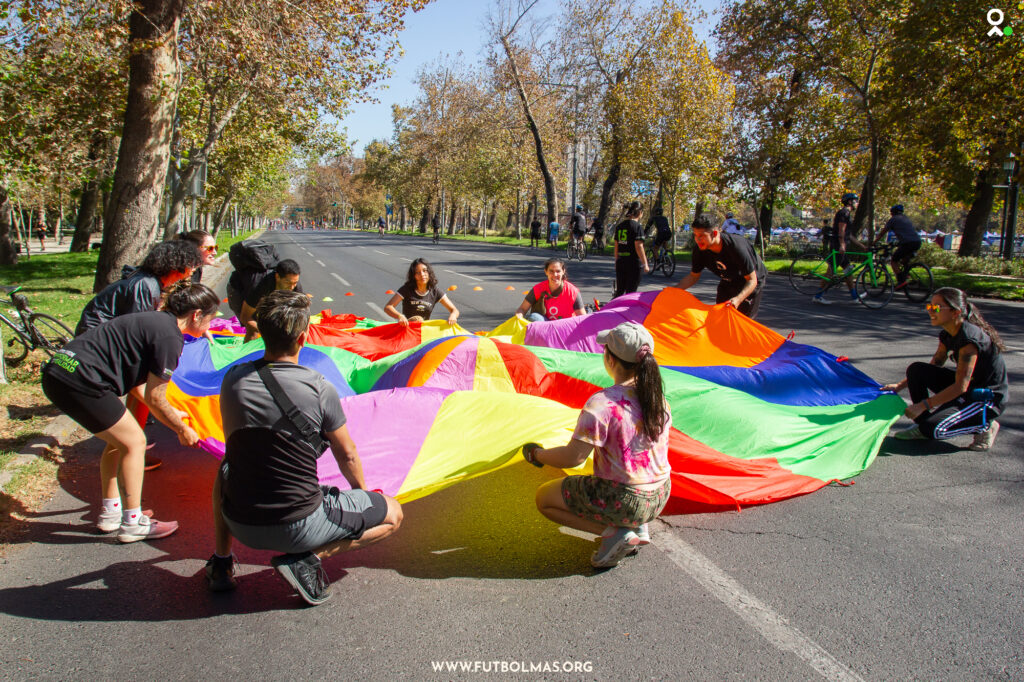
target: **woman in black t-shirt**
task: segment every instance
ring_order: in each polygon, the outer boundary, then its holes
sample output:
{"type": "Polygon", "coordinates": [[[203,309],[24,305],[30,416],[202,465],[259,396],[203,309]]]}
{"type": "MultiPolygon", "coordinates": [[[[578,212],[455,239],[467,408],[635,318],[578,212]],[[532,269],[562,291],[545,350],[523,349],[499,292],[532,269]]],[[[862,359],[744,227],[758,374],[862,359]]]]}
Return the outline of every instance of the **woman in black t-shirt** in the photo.
{"type": "Polygon", "coordinates": [[[639,220],[644,210],[640,202],[634,201],[625,205],[623,212],[625,219],[616,226],[613,234],[616,283],[613,298],[636,291],[639,285],[642,267],[644,272],[649,273],[650,269],[644,249],[643,232],[639,220]]]}
{"type": "Polygon", "coordinates": [[[945,439],[960,435],[975,434],[970,450],[989,450],[1000,427],[995,420],[1005,407],[1009,395],[1007,372],[1001,353],[1005,348],[998,334],[984,319],[960,289],[940,287],[926,306],[932,326],[941,327],[938,348],[929,363],[916,362],[907,367],[906,378],[898,383],[885,385],[883,389],[897,392],[908,386],[912,404],[906,408],[905,415],[915,421],[914,425],[894,435],[900,439],[945,439]],[[956,364],[956,370],[942,367],[951,358],[956,364]]]}
{"type": "Polygon", "coordinates": [[[438,288],[436,275],[426,259],[418,258],[410,264],[406,281],[392,297],[386,305],[384,310],[390,316],[396,319],[402,326],[407,326],[411,320],[421,322],[430,318],[434,306],[439,302],[449,310],[448,323],[454,326],[459,316],[458,310],[444,292],[438,288]],[[399,312],[395,306],[401,301],[403,310],[399,312]]]}
{"type": "Polygon", "coordinates": [[[183,414],[166,402],[166,388],[184,346],[183,333],[201,337],[208,328],[219,306],[219,297],[208,287],[185,280],[176,285],[167,296],[163,310],[123,315],[89,330],[66,344],[42,369],[42,389],[53,404],[107,444],[101,457],[100,470],[103,500],[98,526],[104,532],[119,530],[118,540],[125,543],[164,537],[177,530],[177,523],[153,521],[141,512],[141,503],[146,437],[140,424],[127,410],[120,398],[130,393],[146,404],[160,421],[176,432],[182,445],[195,446],[199,439],[195,431],[183,421],[183,414]],[[119,477],[123,485],[123,499],[118,484],[119,477]]]}

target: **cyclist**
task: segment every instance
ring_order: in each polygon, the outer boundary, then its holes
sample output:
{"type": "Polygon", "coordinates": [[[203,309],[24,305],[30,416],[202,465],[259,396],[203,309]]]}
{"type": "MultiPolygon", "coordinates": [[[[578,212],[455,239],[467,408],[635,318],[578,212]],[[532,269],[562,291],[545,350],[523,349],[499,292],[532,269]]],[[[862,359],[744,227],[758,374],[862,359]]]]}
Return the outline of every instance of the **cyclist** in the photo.
{"type": "Polygon", "coordinates": [[[656,260],[660,255],[660,251],[672,239],[672,230],[668,218],[664,216],[662,207],[658,206],[653,209],[651,221],[656,229],[653,252],[653,256],[656,260]]]}
{"type": "Polygon", "coordinates": [[[624,294],[637,292],[641,275],[640,267],[642,263],[644,273],[650,273],[650,268],[643,241],[643,230],[639,220],[644,209],[640,202],[634,201],[625,205],[623,210],[624,218],[615,228],[613,254],[615,261],[615,290],[612,298],[616,298],[624,294]]]}
{"type": "Polygon", "coordinates": [[[593,231],[595,248],[600,249],[604,249],[604,227],[599,218],[594,218],[591,226],[593,231]]]}
{"type": "Polygon", "coordinates": [[[567,271],[561,258],[551,258],[544,263],[544,270],[547,280],[536,285],[528,292],[514,315],[525,318],[529,322],[561,319],[585,314],[584,306],[578,289],[565,279],[567,271]]]}
{"type": "Polygon", "coordinates": [[[709,269],[720,278],[715,303],[726,303],[752,319],[756,318],[767,275],[765,266],[748,240],[738,235],[726,234],[713,227],[710,219],[705,213],[694,219],[692,229],[697,248],[692,253],[692,271],[675,286],[685,290],[697,283],[704,269],[709,269]]]}
{"type": "Polygon", "coordinates": [[[431,222],[434,242],[439,241],[440,229],[441,229],[439,217],[435,214],[432,219],[431,222]]]}
{"type": "MultiPolygon", "coordinates": [[[[832,226],[830,248],[839,254],[836,258],[836,263],[848,273],[852,266],[846,253],[848,245],[852,242],[855,246],[862,247],[860,243],[853,239],[852,226],[853,220],[851,212],[856,210],[858,199],[857,195],[853,193],[845,193],[842,198],[842,207],[835,215],[832,226]]],[[[829,284],[827,281],[822,283],[822,289],[812,297],[812,302],[828,306],[832,303],[824,297],[825,291],[829,284]]],[[[845,280],[851,299],[856,301],[859,297],[855,289],[852,277],[848,275],[845,280]]],[[[828,269],[831,275],[831,262],[828,269]]]]}
{"type": "Polygon", "coordinates": [[[385,229],[386,225],[384,218],[380,215],[377,222],[379,235],[383,237],[385,233],[385,229]]]}
{"type": "Polygon", "coordinates": [[[875,243],[882,242],[890,232],[896,236],[897,246],[892,254],[891,261],[897,280],[896,289],[902,289],[906,284],[910,261],[921,247],[922,241],[911,221],[904,214],[904,207],[899,203],[890,208],[891,217],[887,222],[876,238],[875,243]]]}
{"type": "Polygon", "coordinates": [[[932,327],[940,327],[938,348],[929,362],[914,362],[906,369],[906,378],[897,383],[883,386],[883,390],[896,392],[908,387],[912,403],[904,413],[916,423],[894,435],[899,439],[945,439],[960,435],[975,434],[970,450],[989,450],[1001,426],[995,420],[1005,407],[1008,399],[1008,374],[1002,354],[1005,347],[998,334],[967,299],[963,291],[949,287],[936,290],[926,307],[932,327]],[[972,394],[977,388],[989,394],[987,399],[978,400],[972,394]],[[949,358],[956,362],[955,370],[943,366],[949,358]]]}
{"type": "Polygon", "coordinates": [[[586,233],[586,210],[580,205],[576,206],[570,222],[571,232],[571,239],[576,242],[583,244],[584,236],[586,233]]]}

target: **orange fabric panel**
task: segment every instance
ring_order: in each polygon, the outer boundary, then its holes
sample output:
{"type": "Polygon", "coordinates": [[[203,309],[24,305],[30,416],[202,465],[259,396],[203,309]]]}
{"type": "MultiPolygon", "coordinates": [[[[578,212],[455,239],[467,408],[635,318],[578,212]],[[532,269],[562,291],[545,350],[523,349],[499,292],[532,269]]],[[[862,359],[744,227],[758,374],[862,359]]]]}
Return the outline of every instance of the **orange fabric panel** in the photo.
{"type": "Polygon", "coordinates": [[[188,412],[190,416],[189,425],[203,438],[213,438],[223,442],[224,438],[219,403],[219,394],[203,397],[195,397],[184,393],[174,382],[170,382],[167,386],[166,398],[173,407],[188,412]]]}
{"type": "Polygon", "coordinates": [[[740,367],[752,367],[766,359],[785,341],[784,337],[724,304],[712,306],[703,304],[690,293],[673,287],[668,287],[659,293],[643,324],[655,339],[655,357],[660,365],[697,367],[722,365],[740,367]]]}
{"type": "Polygon", "coordinates": [[[407,385],[411,387],[424,386],[440,365],[447,360],[453,349],[469,337],[454,337],[438,344],[424,354],[411,373],[407,385]]]}

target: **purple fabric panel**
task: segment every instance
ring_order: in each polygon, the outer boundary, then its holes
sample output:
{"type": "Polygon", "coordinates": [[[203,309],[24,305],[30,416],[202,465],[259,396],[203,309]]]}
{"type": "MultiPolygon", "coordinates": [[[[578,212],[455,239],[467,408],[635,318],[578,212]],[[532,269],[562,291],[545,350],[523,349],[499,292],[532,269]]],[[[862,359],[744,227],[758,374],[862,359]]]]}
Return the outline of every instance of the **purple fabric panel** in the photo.
{"type": "MultiPolygon", "coordinates": [[[[381,489],[387,496],[397,494],[413,464],[443,402],[452,391],[446,389],[419,387],[379,391],[343,398],[341,403],[347,419],[348,430],[357,447],[368,489],[381,489]]],[[[345,489],[351,488],[338,468],[335,458],[329,448],[318,461],[318,476],[321,483],[345,489]]]]}
{"type": "Polygon", "coordinates": [[[480,341],[479,337],[465,337],[463,341],[457,345],[441,363],[423,385],[429,387],[456,390],[473,391],[477,357],[477,347],[480,341]]]}
{"type": "Polygon", "coordinates": [[[624,322],[634,322],[642,324],[647,317],[659,291],[627,294],[607,303],[600,311],[587,315],[551,321],[529,323],[524,342],[527,345],[596,353],[602,352],[602,348],[596,341],[596,334],[600,331],[613,328],[624,322]]]}

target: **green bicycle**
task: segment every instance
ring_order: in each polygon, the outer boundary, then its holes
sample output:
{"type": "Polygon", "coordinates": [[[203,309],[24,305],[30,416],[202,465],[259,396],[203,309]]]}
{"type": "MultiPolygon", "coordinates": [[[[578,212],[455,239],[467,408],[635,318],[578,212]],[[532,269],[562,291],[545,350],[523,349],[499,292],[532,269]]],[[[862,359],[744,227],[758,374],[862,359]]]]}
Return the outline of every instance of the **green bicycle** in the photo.
{"type": "Polygon", "coordinates": [[[806,253],[794,259],[789,270],[789,280],[795,290],[806,295],[814,295],[827,290],[850,277],[854,280],[858,300],[869,308],[882,308],[891,301],[894,291],[894,279],[885,263],[886,245],[873,246],[870,252],[847,252],[847,256],[864,257],[862,262],[852,264],[844,270],[838,265],[839,251],[833,250],[823,257],[816,253],[806,253]],[[878,254],[882,255],[878,261],[878,254]]]}

